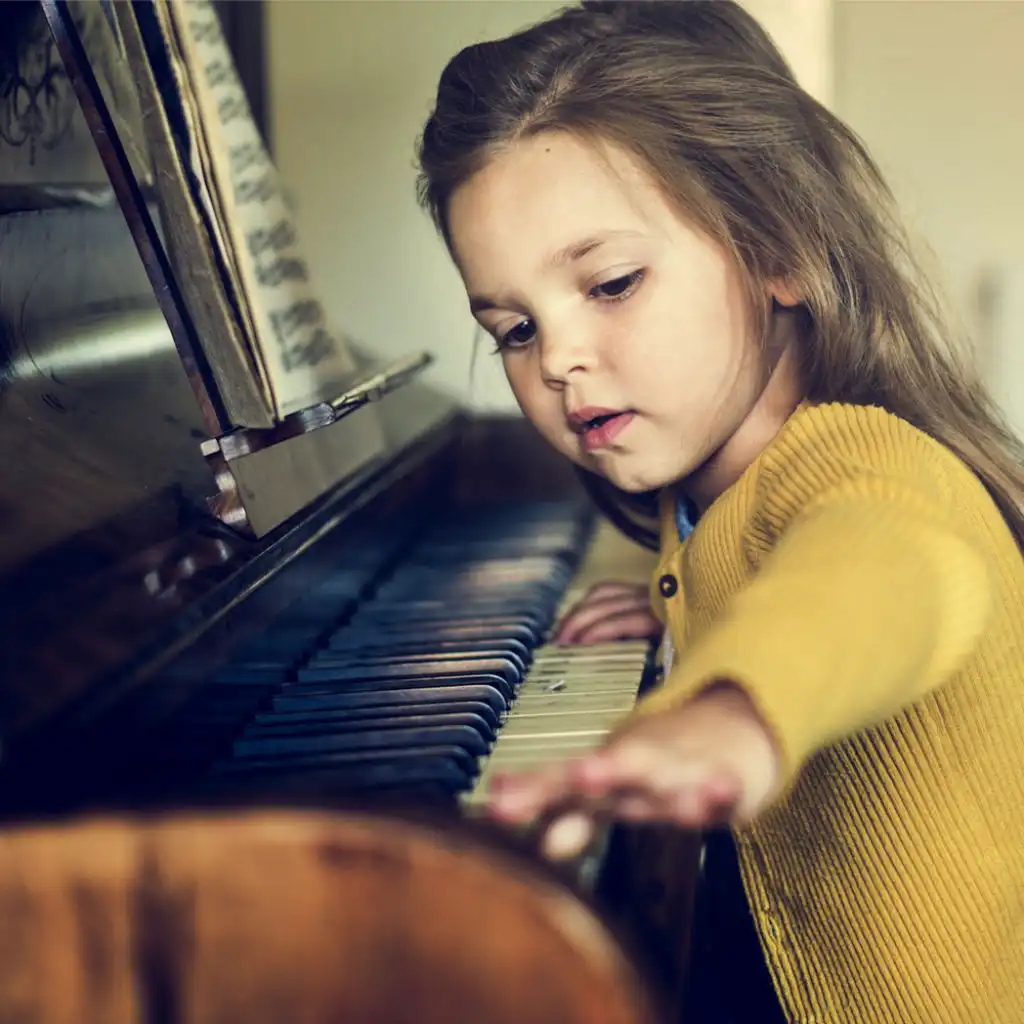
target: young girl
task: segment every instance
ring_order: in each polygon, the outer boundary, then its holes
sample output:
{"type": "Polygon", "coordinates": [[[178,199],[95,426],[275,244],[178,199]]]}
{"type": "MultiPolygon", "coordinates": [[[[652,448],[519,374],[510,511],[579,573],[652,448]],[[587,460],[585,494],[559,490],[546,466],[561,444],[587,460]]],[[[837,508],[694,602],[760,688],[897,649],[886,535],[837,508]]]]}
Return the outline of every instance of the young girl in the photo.
{"type": "MultiPolygon", "coordinates": [[[[787,1021],[928,1024],[1024,1021],[1024,765],[1017,751],[1024,728],[1024,481],[1020,453],[968,366],[954,354],[946,326],[915,279],[885,187],[864,148],[847,128],[803,91],[764,32],[732,1],[588,3],[508,39],[467,48],[448,64],[421,144],[421,194],[460,269],[477,321],[494,337],[517,401],[541,434],[577,464],[616,521],[639,531],[645,506],[659,505],[661,559],[649,594],[655,617],[667,626],[666,678],[596,754],[506,782],[493,793],[493,812],[508,820],[552,819],[546,840],[553,856],[575,851],[596,817],[703,827],[729,824],[772,999],[787,1021]]],[[[561,625],[565,642],[649,634],[651,610],[627,589],[606,585],[561,625]]],[[[732,995],[757,988],[737,935],[726,944],[712,1021],[772,1019],[764,1004],[746,1016],[732,995]]],[[[716,970],[705,963],[694,975],[706,990],[716,970]]]]}

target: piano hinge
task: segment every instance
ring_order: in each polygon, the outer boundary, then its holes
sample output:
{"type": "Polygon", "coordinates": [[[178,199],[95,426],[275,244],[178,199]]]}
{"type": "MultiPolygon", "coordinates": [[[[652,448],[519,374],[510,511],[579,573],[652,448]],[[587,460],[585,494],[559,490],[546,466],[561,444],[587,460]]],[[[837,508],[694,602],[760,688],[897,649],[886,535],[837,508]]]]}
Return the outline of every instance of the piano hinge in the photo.
{"type": "Polygon", "coordinates": [[[331,425],[365,405],[377,401],[388,393],[405,384],[433,362],[435,357],[424,351],[416,356],[408,357],[360,381],[332,400],[322,401],[284,417],[280,422],[269,428],[239,427],[219,437],[205,440],[201,446],[202,454],[208,458],[218,454],[228,462],[297,436],[331,425]]]}
{"type": "Polygon", "coordinates": [[[403,359],[356,382],[333,400],[319,402],[287,416],[270,428],[239,427],[223,435],[203,441],[200,449],[214,475],[218,492],[208,500],[211,512],[224,524],[249,536],[260,536],[325,492],[374,452],[384,450],[374,446],[384,441],[379,425],[362,424],[350,438],[351,446],[328,445],[335,454],[325,459],[323,444],[317,454],[315,439],[307,436],[330,426],[409,382],[434,361],[432,354],[425,352],[403,359]],[[263,471],[247,472],[245,456],[266,451],[263,471]],[[288,492],[285,497],[267,491],[288,492]],[[272,487],[264,486],[267,481],[276,481],[272,487]]]}

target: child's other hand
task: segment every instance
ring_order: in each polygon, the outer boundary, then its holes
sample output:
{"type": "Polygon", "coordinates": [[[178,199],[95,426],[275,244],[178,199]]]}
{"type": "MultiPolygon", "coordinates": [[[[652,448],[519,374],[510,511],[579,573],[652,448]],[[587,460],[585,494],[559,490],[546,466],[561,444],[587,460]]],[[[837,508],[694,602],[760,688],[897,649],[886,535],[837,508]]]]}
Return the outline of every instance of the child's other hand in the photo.
{"type": "Polygon", "coordinates": [[[556,627],[553,641],[560,644],[593,644],[619,640],[656,638],[661,635],[663,627],[651,610],[647,586],[621,582],[607,581],[595,585],[569,610],[556,627]]]}
{"type": "Polygon", "coordinates": [[[748,821],[767,805],[776,790],[779,768],[778,755],[771,736],[744,693],[730,684],[715,685],[682,707],[635,720],[612,737],[604,747],[587,756],[532,773],[495,778],[490,800],[491,814],[501,821],[523,824],[540,819],[548,821],[541,841],[544,854],[554,859],[572,858],[582,853],[592,837],[597,820],[621,820],[667,824],[695,828],[748,821]]]}

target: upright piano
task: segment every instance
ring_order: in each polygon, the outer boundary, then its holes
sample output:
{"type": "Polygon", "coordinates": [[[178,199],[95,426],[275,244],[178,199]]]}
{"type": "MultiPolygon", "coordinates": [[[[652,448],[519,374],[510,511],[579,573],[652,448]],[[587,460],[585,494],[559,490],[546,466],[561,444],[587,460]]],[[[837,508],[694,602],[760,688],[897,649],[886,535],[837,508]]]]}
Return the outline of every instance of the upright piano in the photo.
{"type": "MultiPolygon", "coordinates": [[[[203,280],[172,260],[174,228],[154,194],[158,162],[148,181],[117,106],[132,85],[108,58],[111,5],[45,2],[1,4],[0,139],[0,811],[6,826],[104,811],[131,812],[195,806],[428,806],[453,815],[471,814],[493,770],[527,766],[593,746],[657,673],[651,648],[641,641],[567,650],[547,643],[556,615],[598,578],[646,579],[651,558],[599,516],[577,477],[520,419],[477,417],[425,384],[417,372],[430,358],[415,352],[395,367],[353,348],[354,371],[337,397],[245,425],[231,415],[247,398],[230,393],[201,321],[203,280]]],[[[652,833],[613,833],[582,881],[625,921],[669,975],[677,972],[689,894],[667,890],[653,862],[675,855],[652,833]]]]}

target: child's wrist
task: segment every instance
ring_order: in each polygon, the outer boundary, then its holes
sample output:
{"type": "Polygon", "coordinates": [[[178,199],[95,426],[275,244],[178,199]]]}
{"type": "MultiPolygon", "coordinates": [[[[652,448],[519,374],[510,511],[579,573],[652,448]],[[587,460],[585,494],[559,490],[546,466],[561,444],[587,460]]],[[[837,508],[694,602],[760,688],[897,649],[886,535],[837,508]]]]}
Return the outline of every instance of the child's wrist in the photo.
{"type": "Polygon", "coordinates": [[[749,716],[754,719],[769,733],[768,727],[753,700],[744,688],[730,679],[724,678],[712,682],[702,690],[694,699],[700,701],[708,701],[725,709],[734,710],[749,716]]]}
{"type": "Polygon", "coordinates": [[[732,680],[722,679],[714,682],[703,690],[695,699],[735,721],[742,721],[748,729],[755,730],[759,738],[763,739],[772,764],[772,781],[770,791],[775,792],[782,765],[781,752],[776,735],[747,691],[732,680]]]}

